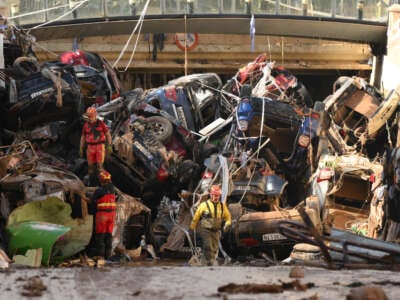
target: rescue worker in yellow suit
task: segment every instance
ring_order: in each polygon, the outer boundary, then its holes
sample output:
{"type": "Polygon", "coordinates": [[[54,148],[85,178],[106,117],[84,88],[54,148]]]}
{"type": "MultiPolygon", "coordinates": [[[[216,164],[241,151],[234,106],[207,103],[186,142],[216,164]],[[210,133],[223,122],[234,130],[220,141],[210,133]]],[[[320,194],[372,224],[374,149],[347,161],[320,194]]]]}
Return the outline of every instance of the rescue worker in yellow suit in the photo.
{"type": "Polygon", "coordinates": [[[224,232],[228,231],[231,224],[231,215],[225,203],[224,204],[220,201],[221,197],[221,188],[217,185],[211,185],[210,192],[211,199],[201,203],[197,209],[190,226],[190,230],[195,230],[200,220],[200,236],[202,240],[203,260],[203,264],[208,265],[214,265],[218,253],[219,243],[221,236],[221,228],[224,232]]]}

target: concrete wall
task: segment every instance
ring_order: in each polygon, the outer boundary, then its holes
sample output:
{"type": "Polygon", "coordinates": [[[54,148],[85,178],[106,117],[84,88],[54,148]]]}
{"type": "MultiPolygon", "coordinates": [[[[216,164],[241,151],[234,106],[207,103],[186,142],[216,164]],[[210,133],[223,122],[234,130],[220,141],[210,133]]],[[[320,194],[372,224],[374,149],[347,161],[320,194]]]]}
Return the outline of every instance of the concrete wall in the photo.
{"type": "Polygon", "coordinates": [[[390,7],[389,12],[388,24],[387,37],[387,54],[384,58],[383,66],[382,81],[382,86],[386,94],[400,84],[400,5],[397,4],[390,7]]]}

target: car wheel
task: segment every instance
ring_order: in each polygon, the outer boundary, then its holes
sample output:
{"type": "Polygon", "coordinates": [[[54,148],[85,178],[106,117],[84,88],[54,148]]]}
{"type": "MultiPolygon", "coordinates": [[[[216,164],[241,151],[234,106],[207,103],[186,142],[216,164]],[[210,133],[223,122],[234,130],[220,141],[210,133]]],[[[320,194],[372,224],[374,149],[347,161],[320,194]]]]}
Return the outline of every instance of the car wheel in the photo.
{"type": "Polygon", "coordinates": [[[14,61],[13,66],[21,75],[26,76],[26,77],[31,75],[40,71],[40,66],[38,62],[35,58],[22,56],[18,58],[14,61]]]}
{"type": "Polygon", "coordinates": [[[152,134],[159,142],[164,143],[168,141],[171,137],[173,132],[173,128],[171,123],[166,119],[162,117],[158,116],[147,117],[145,128],[152,133],[152,134]]]}

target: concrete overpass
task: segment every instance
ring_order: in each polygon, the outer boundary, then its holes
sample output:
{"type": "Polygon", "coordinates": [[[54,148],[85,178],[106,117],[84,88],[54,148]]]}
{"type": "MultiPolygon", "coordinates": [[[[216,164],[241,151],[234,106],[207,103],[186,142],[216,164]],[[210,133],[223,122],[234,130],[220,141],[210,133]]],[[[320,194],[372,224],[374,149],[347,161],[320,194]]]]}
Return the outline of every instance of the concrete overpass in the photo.
{"type": "MultiPolygon", "coordinates": [[[[129,65],[133,41],[116,67],[128,67],[130,74],[120,73],[129,86],[134,85],[138,73],[142,72],[140,76],[142,82],[151,83],[155,74],[161,74],[160,81],[168,80],[166,73],[177,74],[184,72],[201,72],[210,71],[226,74],[232,74],[240,67],[252,60],[261,52],[267,52],[272,59],[298,74],[331,74],[335,76],[340,72],[344,71],[369,73],[372,69],[371,58],[382,57],[386,50],[387,8],[381,5],[387,2],[379,0],[359,0],[351,1],[340,7],[336,0],[326,1],[329,7],[320,7],[312,0],[248,0],[244,1],[228,0],[152,0],[145,14],[133,62],[129,65]],[[199,42],[196,47],[187,51],[177,48],[176,33],[197,33],[199,42]],[[255,23],[254,47],[250,47],[251,39],[249,31],[251,15],[254,15],[255,23]],[[163,32],[164,38],[161,48],[157,46],[156,35],[163,32]]],[[[42,60],[53,60],[57,54],[72,49],[73,40],[77,41],[80,49],[99,52],[111,62],[115,61],[144,10],[147,0],[90,0],[74,1],[85,4],[69,14],[68,0],[60,0],[61,7],[48,7],[50,1],[9,0],[18,6],[18,13],[12,16],[17,23],[30,31],[42,47],[37,47],[36,51],[42,60]],[[36,9],[42,9],[38,16],[33,16],[29,12],[36,9]],[[34,3],[43,3],[33,8],[34,3]],[[60,14],[64,14],[60,21],[60,14]]]]}
{"type": "MultiPolygon", "coordinates": [[[[349,19],[303,16],[255,15],[255,31],[257,35],[266,35],[296,37],[322,39],[381,45],[386,45],[386,34],[387,26],[385,22],[378,22],[349,19]]],[[[193,32],[209,34],[249,34],[249,28],[250,16],[213,14],[214,15],[190,15],[146,16],[143,22],[142,33],[160,33],[193,32]]],[[[56,22],[30,31],[40,40],[47,40],[65,38],[130,34],[139,18],[113,17],[111,18],[98,18],[71,20],[62,22],[56,22]]],[[[38,24],[33,24],[27,27],[33,27],[38,24]]]]}

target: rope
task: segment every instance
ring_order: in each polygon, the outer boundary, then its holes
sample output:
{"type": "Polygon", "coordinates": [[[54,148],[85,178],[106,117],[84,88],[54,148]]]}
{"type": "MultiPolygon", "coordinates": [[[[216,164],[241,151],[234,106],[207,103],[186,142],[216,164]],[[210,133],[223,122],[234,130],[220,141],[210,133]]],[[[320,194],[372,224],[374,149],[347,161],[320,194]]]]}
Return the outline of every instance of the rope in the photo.
{"type": "Polygon", "coordinates": [[[39,28],[47,25],[59,20],[75,11],[76,10],[84,4],[90,1],[91,0],[82,0],[80,3],[75,6],[70,10],[54,19],[50,20],[46,22],[33,27],[29,29],[27,33],[28,33],[28,35],[31,30],[39,28]]]}
{"type": "MultiPolygon", "coordinates": [[[[268,138],[252,155],[245,161],[246,163],[252,159],[262,148],[270,142],[270,138],[268,138]]],[[[231,177],[237,173],[242,167],[240,167],[234,171],[231,175],[231,177]]]]}
{"type": "Polygon", "coordinates": [[[124,70],[125,71],[127,70],[131,63],[137,46],[140,35],[141,30],[145,14],[146,14],[148,6],[151,0],[147,0],[146,4],[145,4],[141,13],[139,19],[129,37],[119,55],[115,62],[113,63],[112,67],[115,68],[118,63],[127,49],[133,36],[138,28],[140,28],[139,29],[133,50],[129,61],[127,65],[124,70]]]}
{"type": "Polygon", "coordinates": [[[271,51],[271,47],[270,40],[269,36],[267,36],[268,48],[269,58],[271,61],[271,54],[272,56],[271,51]]]}
{"type": "Polygon", "coordinates": [[[185,13],[184,18],[184,24],[185,36],[184,34],[185,38],[185,48],[184,55],[185,57],[184,56],[185,61],[184,63],[184,67],[185,77],[187,74],[187,69],[188,65],[187,60],[187,16],[185,13]]]}

